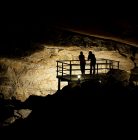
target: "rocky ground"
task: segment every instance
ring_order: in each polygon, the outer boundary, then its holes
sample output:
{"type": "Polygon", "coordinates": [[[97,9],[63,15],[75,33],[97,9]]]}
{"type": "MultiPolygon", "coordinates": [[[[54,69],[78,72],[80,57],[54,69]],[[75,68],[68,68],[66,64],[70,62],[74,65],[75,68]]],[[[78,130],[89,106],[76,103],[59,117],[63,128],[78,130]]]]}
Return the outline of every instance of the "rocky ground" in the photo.
{"type": "MultiPolygon", "coordinates": [[[[123,106],[126,105],[124,109],[130,108],[129,105],[132,107],[130,103],[133,105],[131,98],[137,99],[137,68],[138,52],[136,47],[108,40],[103,40],[95,38],[91,38],[75,34],[68,35],[68,33],[50,32],[47,33],[48,39],[43,38],[41,43],[37,36],[38,43],[32,41],[36,41],[35,37],[31,38],[31,46],[27,46],[27,41],[23,42],[25,38],[21,39],[21,41],[16,41],[11,45],[11,41],[2,48],[0,46],[0,110],[2,115],[0,117],[0,127],[4,130],[19,130],[21,129],[25,132],[32,130],[37,130],[43,126],[51,131],[58,130],[61,122],[65,122],[65,125],[61,125],[63,130],[64,127],[73,125],[76,122],[76,129],[83,121],[83,124],[91,122],[91,117],[96,114],[97,114],[92,120],[92,122],[104,114],[106,114],[113,110],[116,112],[116,109],[120,111],[124,110],[123,106]],[[62,89],[60,93],[57,90],[56,65],[56,60],[78,60],[78,56],[82,50],[87,60],[88,51],[92,50],[97,59],[102,58],[120,61],[120,71],[110,71],[105,78],[102,78],[102,83],[98,81],[90,81],[79,85],[74,83],[68,86],[67,83],[62,83],[61,87],[62,89]],[[125,102],[125,98],[130,97],[131,100],[125,102]],[[88,122],[86,118],[90,115],[88,122]],[[72,123],[68,124],[70,119],[72,123]],[[82,116],[86,114],[84,118],[82,116]],[[78,118],[82,120],[80,122],[78,118]]],[[[137,104],[134,100],[134,103],[137,108],[137,104]]]]}
{"type": "Polygon", "coordinates": [[[13,98],[12,100],[5,100],[1,98],[1,102],[0,100],[1,106],[1,129],[8,132],[8,130],[13,131],[19,130],[23,130],[24,133],[28,131],[34,131],[37,129],[41,129],[43,128],[47,130],[55,131],[60,125],[62,130],[68,126],[72,127],[75,122],[75,127],[78,128],[81,124],[90,123],[95,123],[94,119],[101,118],[102,122],[100,123],[106,123],[102,121],[104,119],[107,121],[105,117],[108,114],[112,113],[116,115],[123,115],[122,112],[131,111],[138,106],[137,101],[138,96],[137,93],[138,87],[129,81],[127,83],[127,73],[122,71],[117,71],[119,72],[113,70],[107,73],[106,77],[92,80],[84,82],[76,83],[71,83],[67,86],[66,86],[60,91],[55,93],[55,94],[42,97],[42,96],[31,95],[28,99],[22,102],[13,98]],[[120,73],[120,77],[114,76],[118,74],[116,73],[120,73]]]}

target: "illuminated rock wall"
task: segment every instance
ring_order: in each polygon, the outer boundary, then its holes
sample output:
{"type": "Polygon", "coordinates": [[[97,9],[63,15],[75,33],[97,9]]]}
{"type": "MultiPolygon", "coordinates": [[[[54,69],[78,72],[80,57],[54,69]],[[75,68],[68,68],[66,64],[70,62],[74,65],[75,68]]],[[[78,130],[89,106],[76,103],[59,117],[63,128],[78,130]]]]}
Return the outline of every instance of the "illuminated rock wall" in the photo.
{"type": "MultiPolygon", "coordinates": [[[[23,101],[27,99],[32,94],[36,95],[47,96],[46,95],[55,93],[57,89],[56,67],[56,61],[59,60],[74,60],[78,59],[78,55],[80,54],[80,51],[83,51],[86,58],[87,60],[88,51],[91,50],[94,52],[97,58],[102,58],[115,60],[120,61],[120,69],[124,70],[128,72],[134,67],[134,64],[131,59],[129,55],[124,56],[122,55],[116,50],[109,51],[105,48],[100,48],[95,47],[85,48],[74,46],[69,47],[63,46],[62,47],[58,46],[44,46],[44,49],[38,52],[36,52],[29,56],[18,59],[2,58],[0,58],[0,92],[4,94],[5,98],[10,98],[14,96],[18,99],[23,101]]],[[[62,87],[68,83],[66,83],[62,82],[62,87]]]]}

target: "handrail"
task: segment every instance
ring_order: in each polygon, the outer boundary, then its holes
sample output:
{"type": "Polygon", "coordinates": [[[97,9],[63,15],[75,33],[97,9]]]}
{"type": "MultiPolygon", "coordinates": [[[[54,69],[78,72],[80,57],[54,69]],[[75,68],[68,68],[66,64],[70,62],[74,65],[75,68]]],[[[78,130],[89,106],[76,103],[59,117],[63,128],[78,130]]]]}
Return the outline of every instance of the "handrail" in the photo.
{"type": "MultiPolygon", "coordinates": [[[[80,61],[78,60],[57,60],[58,62],[71,61],[80,61]]],[[[106,59],[102,58],[99,58],[95,61],[102,60],[108,60],[115,61],[117,60],[106,59]]],[[[88,60],[87,60],[85,61],[90,61],[88,60]]]]}
{"type": "MultiPolygon", "coordinates": [[[[71,63],[67,63],[65,62],[70,62],[71,61],[71,62],[75,61],[79,62],[79,60],[61,60],[57,60],[57,62],[67,64],[67,65],[71,63]]],[[[119,61],[107,59],[103,59],[102,58],[95,60],[98,61],[106,61],[119,62],[119,61]]],[[[89,60],[84,60],[87,62],[89,62],[89,60]]]]}
{"type": "MultiPolygon", "coordinates": [[[[80,66],[79,60],[60,60],[56,61],[57,63],[57,78],[58,76],[62,76],[63,77],[66,73],[66,75],[70,75],[70,78],[71,76],[73,72],[73,71],[80,72],[80,67],[78,68],[76,67],[80,66]],[[74,63],[75,62],[77,63],[74,63]]],[[[100,71],[101,70],[105,70],[106,73],[109,70],[114,68],[119,69],[119,61],[107,59],[100,58],[96,60],[96,64],[95,68],[97,75],[100,71]],[[103,62],[100,62],[101,61],[103,62]]],[[[90,67],[88,69],[89,64],[90,65],[90,61],[88,60],[86,60],[86,64],[85,68],[86,66],[85,71],[91,70],[90,69],[90,67]]]]}

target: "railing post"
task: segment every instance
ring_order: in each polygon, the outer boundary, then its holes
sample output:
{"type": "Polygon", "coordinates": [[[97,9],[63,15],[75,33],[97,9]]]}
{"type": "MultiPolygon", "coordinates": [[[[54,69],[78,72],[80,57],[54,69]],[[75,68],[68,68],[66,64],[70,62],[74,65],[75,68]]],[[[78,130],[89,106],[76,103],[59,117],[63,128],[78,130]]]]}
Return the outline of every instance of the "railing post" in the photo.
{"type": "Polygon", "coordinates": [[[72,73],[72,69],[71,60],[70,62],[70,79],[71,77],[72,73]]]}
{"type": "Polygon", "coordinates": [[[97,64],[97,75],[98,73],[98,62],[97,64]]]}
{"type": "Polygon", "coordinates": [[[57,78],[58,76],[58,60],[57,62],[57,78]]]}
{"type": "Polygon", "coordinates": [[[119,60],[118,62],[118,70],[119,68],[119,60]]]}
{"type": "Polygon", "coordinates": [[[62,78],[63,76],[63,61],[62,63],[62,78]]]}
{"type": "Polygon", "coordinates": [[[107,71],[107,61],[106,59],[106,63],[105,74],[107,71]]]}
{"type": "Polygon", "coordinates": [[[109,61],[109,70],[111,70],[111,61],[109,61]]]}
{"type": "Polygon", "coordinates": [[[112,70],[113,68],[114,64],[113,66],[113,60],[112,63],[112,70]]]}
{"type": "Polygon", "coordinates": [[[112,66],[112,61],[110,60],[109,67],[110,71],[112,66]]]}
{"type": "Polygon", "coordinates": [[[60,81],[61,81],[59,77],[58,79],[58,91],[60,91],[60,81]]]}

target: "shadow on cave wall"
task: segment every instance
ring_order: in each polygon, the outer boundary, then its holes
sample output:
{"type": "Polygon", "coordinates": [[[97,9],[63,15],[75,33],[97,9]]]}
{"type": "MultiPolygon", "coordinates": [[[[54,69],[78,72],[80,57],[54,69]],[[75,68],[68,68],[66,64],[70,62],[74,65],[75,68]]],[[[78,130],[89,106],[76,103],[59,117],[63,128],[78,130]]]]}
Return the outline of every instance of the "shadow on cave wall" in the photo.
{"type": "Polygon", "coordinates": [[[40,51],[44,49],[44,48],[41,44],[44,42],[45,38],[49,39],[44,31],[34,31],[30,28],[28,29],[23,30],[25,31],[21,31],[17,29],[16,29],[12,31],[8,31],[6,30],[1,33],[2,35],[0,42],[0,57],[15,58],[19,58],[23,57],[28,56],[38,51],[40,51]]]}
{"type": "Polygon", "coordinates": [[[85,46],[84,42],[82,42],[83,38],[81,37],[80,36],[77,40],[72,39],[72,35],[71,33],[71,37],[69,33],[68,33],[57,31],[49,29],[42,31],[23,32],[8,33],[6,33],[10,35],[6,36],[8,35],[3,35],[3,36],[0,43],[0,57],[15,58],[19,58],[23,57],[28,56],[38,51],[40,51],[44,49],[44,46],[40,45],[44,43],[45,43],[48,45],[65,46],[77,45],[77,46],[81,45],[85,46]]]}
{"type": "MultiPolygon", "coordinates": [[[[64,46],[76,46],[89,47],[93,46],[94,47],[106,47],[107,50],[118,50],[121,55],[122,53],[119,47],[120,45],[123,46],[123,44],[119,43],[120,44],[118,47],[117,42],[105,39],[99,39],[95,37],[90,37],[80,34],[75,33],[68,31],[64,31],[56,28],[50,27],[52,28],[45,28],[38,30],[32,30],[21,32],[18,31],[14,32],[8,32],[3,35],[0,44],[0,57],[17,58],[28,56],[35,52],[39,51],[44,49],[44,48],[41,44],[45,43],[45,44],[49,45],[64,46]]],[[[135,47],[127,45],[125,45],[125,50],[129,52],[130,50],[131,52],[130,47],[135,49],[135,47]]]]}
{"type": "Polygon", "coordinates": [[[99,49],[103,48],[103,51],[106,47],[106,50],[111,51],[117,51],[123,56],[127,57],[127,53],[130,54],[128,53],[132,54],[131,57],[132,61],[134,61],[136,52],[138,52],[138,49],[133,46],[128,45],[106,39],[102,39],[94,37],[92,37],[76,33],[68,31],[62,30],[56,28],[50,27],[52,28],[42,28],[42,26],[40,30],[38,30],[30,29],[30,30],[22,32],[17,31],[15,32],[7,32],[8,35],[5,35],[5,33],[2,37],[2,41],[0,43],[0,57],[14,58],[18,58],[19,59],[23,57],[29,56],[34,53],[40,51],[42,51],[44,48],[45,47],[40,44],[45,44],[55,46],[78,46],[86,48],[88,47],[92,47],[96,48],[100,47],[99,49]]]}
{"type": "Polygon", "coordinates": [[[5,43],[1,44],[0,51],[0,57],[15,58],[19,58],[27,56],[29,56],[34,53],[40,51],[44,49],[44,47],[40,45],[30,43],[30,41],[26,41],[25,43],[25,40],[19,41],[21,40],[14,40],[13,42],[13,39],[10,43],[10,41],[7,43],[5,43]]]}

